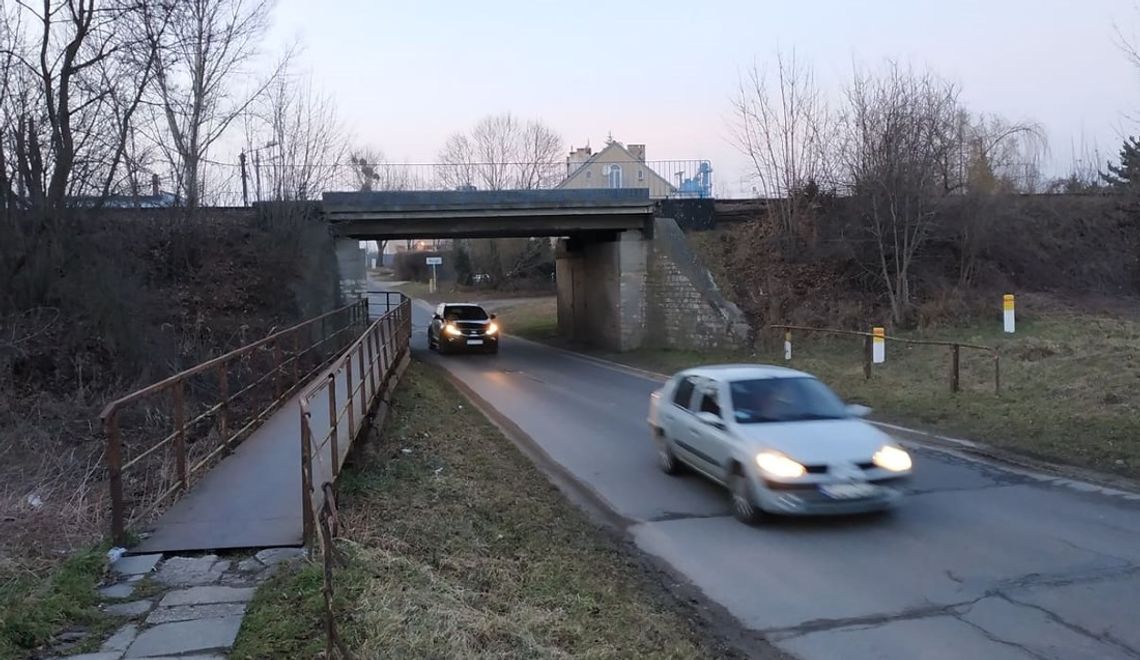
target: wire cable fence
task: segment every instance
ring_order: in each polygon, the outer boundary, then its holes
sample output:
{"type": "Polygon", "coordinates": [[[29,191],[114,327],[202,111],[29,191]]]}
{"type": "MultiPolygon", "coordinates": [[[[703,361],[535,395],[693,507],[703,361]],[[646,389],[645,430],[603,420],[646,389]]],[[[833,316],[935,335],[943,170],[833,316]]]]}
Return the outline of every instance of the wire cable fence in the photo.
{"type": "Polygon", "coordinates": [[[572,188],[620,188],[649,189],[651,198],[713,198],[717,188],[712,165],[708,160],[694,159],[645,161],[639,160],[616,160],[576,162],[499,162],[429,163],[364,162],[318,163],[301,166],[283,165],[265,154],[254,154],[236,163],[210,162],[203,164],[201,204],[215,206],[247,206],[262,202],[319,200],[325,191],[447,191],[572,188]]]}

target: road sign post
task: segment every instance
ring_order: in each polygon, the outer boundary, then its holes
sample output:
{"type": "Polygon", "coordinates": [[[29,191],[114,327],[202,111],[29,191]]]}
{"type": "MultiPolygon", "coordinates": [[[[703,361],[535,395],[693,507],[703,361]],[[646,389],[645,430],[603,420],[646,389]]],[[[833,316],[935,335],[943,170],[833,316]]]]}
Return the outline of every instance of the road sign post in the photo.
{"type": "Polygon", "coordinates": [[[435,256],[437,257],[426,257],[426,264],[430,266],[432,272],[428,290],[433,293],[437,291],[437,274],[436,267],[442,264],[442,257],[435,256]]]}

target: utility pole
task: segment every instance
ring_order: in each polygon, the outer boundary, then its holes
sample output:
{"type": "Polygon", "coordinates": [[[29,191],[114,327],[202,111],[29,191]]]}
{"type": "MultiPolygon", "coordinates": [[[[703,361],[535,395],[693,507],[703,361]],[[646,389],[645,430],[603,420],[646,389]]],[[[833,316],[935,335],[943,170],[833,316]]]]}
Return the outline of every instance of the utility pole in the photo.
{"type": "Polygon", "coordinates": [[[246,164],[246,155],[244,149],[239,155],[240,169],[242,185],[243,202],[243,206],[249,207],[248,186],[248,180],[246,164]]]}
{"type": "Polygon", "coordinates": [[[257,201],[261,202],[261,188],[260,155],[258,152],[254,152],[254,162],[255,184],[257,201]]]}

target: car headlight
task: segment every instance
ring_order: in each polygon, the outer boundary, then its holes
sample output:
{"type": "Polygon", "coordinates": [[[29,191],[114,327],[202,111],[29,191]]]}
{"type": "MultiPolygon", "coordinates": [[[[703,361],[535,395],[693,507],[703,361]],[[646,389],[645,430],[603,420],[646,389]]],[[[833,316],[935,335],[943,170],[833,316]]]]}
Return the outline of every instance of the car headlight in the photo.
{"type": "Polygon", "coordinates": [[[894,472],[904,472],[910,470],[912,466],[912,461],[908,453],[903,449],[890,445],[884,445],[873,455],[873,463],[877,466],[883,469],[894,472]]]}
{"type": "Polygon", "coordinates": [[[802,476],[806,473],[805,467],[801,464],[777,452],[761,452],[756,457],[756,462],[759,468],[764,472],[772,476],[783,478],[794,478],[802,476]]]}
{"type": "Polygon", "coordinates": [[[496,323],[490,322],[486,328],[486,334],[493,335],[497,333],[499,329],[496,323]]]}
{"type": "Polygon", "coordinates": [[[458,336],[462,334],[461,330],[454,324],[448,324],[444,326],[444,332],[451,336],[458,336]]]}

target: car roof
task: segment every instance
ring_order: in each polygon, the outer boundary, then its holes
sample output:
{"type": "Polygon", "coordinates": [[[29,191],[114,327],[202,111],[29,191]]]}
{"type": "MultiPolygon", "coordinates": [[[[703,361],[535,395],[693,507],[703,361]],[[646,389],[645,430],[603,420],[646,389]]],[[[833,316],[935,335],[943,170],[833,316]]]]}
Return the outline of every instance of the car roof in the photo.
{"type": "Polygon", "coordinates": [[[764,379],[783,378],[814,377],[804,372],[779,366],[762,364],[735,363],[737,364],[728,364],[706,365],[689,369],[679,372],[678,376],[695,376],[722,381],[730,381],[764,379]]]}
{"type": "Polygon", "coordinates": [[[441,303],[445,307],[472,307],[482,309],[484,308],[481,305],[474,303],[441,303]]]}

